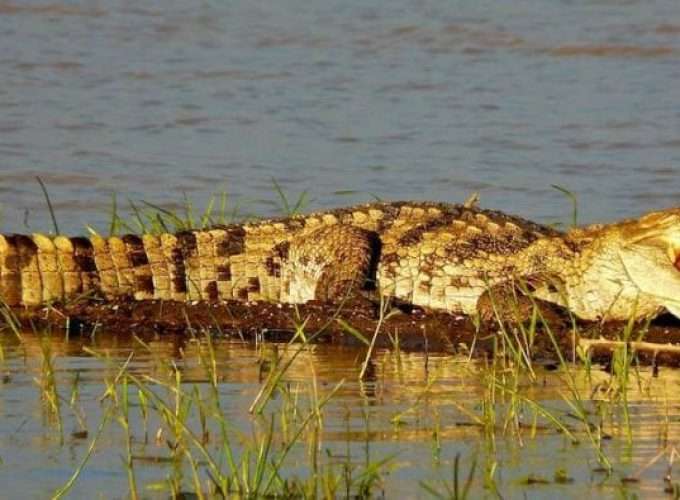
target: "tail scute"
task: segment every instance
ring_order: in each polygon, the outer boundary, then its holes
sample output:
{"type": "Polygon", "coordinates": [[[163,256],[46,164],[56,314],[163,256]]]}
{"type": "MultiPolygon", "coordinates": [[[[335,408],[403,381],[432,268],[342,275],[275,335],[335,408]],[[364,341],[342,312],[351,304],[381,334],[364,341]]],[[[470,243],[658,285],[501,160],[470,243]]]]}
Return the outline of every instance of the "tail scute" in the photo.
{"type": "Polygon", "coordinates": [[[95,265],[98,271],[101,290],[105,298],[110,299],[120,294],[120,289],[117,270],[115,268],[109,247],[108,241],[104,238],[98,235],[94,235],[89,239],[92,245],[94,256],[93,256],[95,265]]]}
{"type": "Polygon", "coordinates": [[[21,300],[24,305],[29,306],[36,306],[42,304],[42,283],[38,261],[38,247],[30,237],[23,235],[14,235],[13,237],[16,247],[18,256],[21,279],[21,300]]]}
{"type": "Polygon", "coordinates": [[[74,256],[74,246],[70,238],[63,236],[56,236],[53,241],[57,251],[57,258],[59,267],[63,281],[63,298],[66,299],[77,296],[83,292],[83,286],[80,268],[74,256]]]}
{"type": "Polygon", "coordinates": [[[154,287],[151,268],[149,262],[144,246],[142,238],[136,235],[129,234],[122,237],[127,255],[127,259],[131,267],[133,279],[133,295],[136,300],[146,300],[154,298],[154,287]]]}
{"type": "Polygon", "coordinates": [[[21,278],[18,253],[14,241],[11,237],[0,235],[0,297],[4,303],[10,306],[17,306],[21,304],[22,300],[21,278]]]}
{"type": "Polygon", "coordinates": [[[31,236],[37,248],[38,267],[40,274],[42,286],[42,299],[43,303],[47,303],[55,301],[61,301],[64,296],[64,284],[58,260],[57,249],[52,239],[47,236],[36,233],[31,236]]]}
{"type": "Polygon", "coordinates": [[[152,278],[153,292],[153,298],[163,300],[172,300],[171,280],[166,259],[163,253],[163,248],[161,243],[161,239],[157,236],[146,234],[141,238],[146,255],[152,278]]]}
{"type": "Polygon", "coordinates": [[[134,292],[134,285],[135,281],[134,274],[130,261],[128,257],[126,245],[122,239],[113,235],[108,240],[108,245],[112,262],[116,273],[118,284],[118,293],[115,295],[128,295],[132,296],[134,292]]]}

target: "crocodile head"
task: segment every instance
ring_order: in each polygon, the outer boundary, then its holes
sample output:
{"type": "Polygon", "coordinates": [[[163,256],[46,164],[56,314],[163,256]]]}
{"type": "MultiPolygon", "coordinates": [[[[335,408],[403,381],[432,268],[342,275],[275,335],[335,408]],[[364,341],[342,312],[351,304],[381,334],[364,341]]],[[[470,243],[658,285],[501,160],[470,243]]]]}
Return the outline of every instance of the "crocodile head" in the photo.
{"type": "Polygon", "coordinates": [[[613,225],[618,231],[618,256],[627,277],[647,300],[656,301],[659,306],[664,308],[675,316],[680,318],[680,207],[646,214],[639,219],[613,225]]]}
{"type": "MultiPolygon", "coordinates": [[[[556,270],[566,284],[562,301],[580,318],[590,320],[627,320],[634,316],[638,320],[656,316],[665,310],[680,318],[680,207],[646,214],[639,218],[606,225],[595,225],[570,231],[567,237],[577,250],[571,262],[556,270]]],[[[549,295],[545,300],[560,301],[549,295]]]]}

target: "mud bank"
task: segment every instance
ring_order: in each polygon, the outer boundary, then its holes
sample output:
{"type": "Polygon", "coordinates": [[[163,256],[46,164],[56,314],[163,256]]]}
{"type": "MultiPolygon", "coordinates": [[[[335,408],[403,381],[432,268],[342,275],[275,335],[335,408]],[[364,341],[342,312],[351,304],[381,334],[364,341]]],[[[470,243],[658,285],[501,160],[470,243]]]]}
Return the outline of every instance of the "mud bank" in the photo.
{"type": "MultiPolygon", "coordinates": [[[[393,311],[382,320],[373,308],[362,305],[339,307],[318,303],[299,305],[275,304],[262,302],[186,303],[151,301],[119,301],[105,304],[91,302],[37,309],[13,309],[17,318],[24,327],[41,328],[67,328],[71,334],[87,334],[96,329],[99,335],[106,334],[115,335],[135,333],[139,335],[190,334],[206,331],[251,341],[287,341],[295,335],[296,327],[304,324],[304,334],[315,342],[360,346],[377,332],[375,347],[394,347],[397,342],[401,350],[470,353],[475,356],[488,356],[500,345],[503,334],[498,324],[483,325],[478,328],[471,319],[465,316],[427,310],[393,311]]],[[[574,357],[575,347],[587,347],[592,360],[605,363],[611,359],[613,349],[624,346],[621,340],[626,325],[618,323],[599,324],[585,323],[577,325],[576,334],[568,318],[552,318],[550,327],[563,354],[570,360],[574,357]],[[596,338],[597,342],[587,343],[596,338]]],[[[643,324],[634,328],[631,339],[645,342],[628,344],[641,364],[680,366],[680,322],[671,317],[657,318],[647,329],[643,324]]],[[[554,344],[543,328],[538,327],[530,352],[537,362],[554,363],[557,359],[554,344]]],[[[518,339],[512,332],[513,327],[506,327],[509,338],[518,339]]]]}

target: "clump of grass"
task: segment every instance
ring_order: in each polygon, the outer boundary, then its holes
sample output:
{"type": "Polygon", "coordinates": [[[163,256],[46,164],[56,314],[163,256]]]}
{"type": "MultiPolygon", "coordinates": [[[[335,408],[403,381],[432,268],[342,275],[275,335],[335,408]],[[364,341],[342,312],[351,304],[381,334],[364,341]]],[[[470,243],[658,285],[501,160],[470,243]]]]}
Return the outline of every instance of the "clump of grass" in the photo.
{"type": "MultiPolygon", "coordinates": [[[[327,408],[345,384],[325,388],[317,381],[315,366],[308,367],[309,379],[297,383],[286,381],[290,368],[310,348],[317,332],[305,332],[305,318],[300,318],[295,342],[279,347],[269,366],[261,395],[253,401],[252,434],[244,433],[227,417],[218,357],[213,336],[193,328],[199,363],[205,377],[193,383],[184,379],[183,357],[175,363],[154,353],[154,349],[140,339],[140,346],[156,358],[152,377],[131,369],[134,356],[114,363],[103,350],[85,348],[107,366],[102,402],[106,406],[103,419],[71,478],[54,495],[65,495],[76,483],[103,434],[116,430],[121,434],[122,471],[127,478],[128,497],[143,496],[151,488],[161,488],[172,495],[192,493],[201,498],[221,496],[365,496],[379,494],[388,472],[397,466],[393,456],[370,458],[359,464],[352,460],[350,451],[343,457],[323,451],[327,408]],[[152,459],[144,450],[151,421],[163,428],[162,448],[167,453],[157,458],[169,468],[165,482],[144,484],[139,466],[152,459]],[[303,476],[294,474],[302,459],[308,465],[303,476]]],[[[523,447],[527,440],[538,439],[547,432],[563,434],[568,442],[591,443],[595,458],[615,464],[603,448],[603,421],[583,396],[572,365],[563,354],[559,374],[565,381],[565,410],[550,408],[529,393],[540,381],[540,369],[533,365],[533,379],[518,348],[511,350],[507,343],[523,339],[519,333],[496,334],[497,352],[485,362],[467,362],[467,367],[481,387],[479,398],[456,401],[456,414],[467,415],[478,430],[482,443],[473,460],[456,459],[447,479],[422,481],[422,493],[439,497],[467,498],[484,486],[491,492],[504,493],[503,455],[505,446],[523,447]]],[[[432,466],[441,469],[452,462],[445,457],[449,444],[441,419],[451,417],[430,406],[440,380],[432,362],[422,390],[415,393],[397,414],[397,430],[431,425],[432,466]]],[[[542,325],[541,332],[528,330],[526,336],[551,334],[538,311],[535,329],[542,325]]],[[[70,382],[70,402],[79,401],[78,380],[70,382]]],[[[371,435],[373,417],[362,407],[367,436],[371,435]]],[[[524,477],[535,478],[553,477],[543,471],[524,477]]],[[[611,392],[618,405],[628,404],[626,399],[611,392]]],[[[636,338],[637,330],[622,334],[622,338],[636,338]]],[[[632,367],[626,387],[631,390],[632,367]]]]}
{"type": "MultiPolygon", "coordinates": [[[[133,233],[156,234],[208,228],[233,223],[243,217],[241,201],[235,200],[232,204],[229,196],[226,191],[211,195],[202,210],[196,208],[185,192],[183,196],[183,204],[181,210],[173,210],[145,200],[137,202],[128,198],[127,203],[129,218],[121,215],[117,196],[113,192],[110,214],[109,235],[116,235],[126,232],[133,233]]],[[[306,190],[301,192],[295,200],[291,200],[277,181],[272,178],[273,187],[279,199],[278,206],[283,216],[290,216],[297,215],[310,204],[309,194],[306,190]]],[[[44,184],[39,180],[44,191],[57,234],[58,228],[44,184]]],[[[88,227],[88,231],[96,233],[93,228],[88,227]]]]}
{"type": "MultiPolygon", "coordinates": [[[[126,232],[134,233],[157,234],[207,228],[234,222],[239,218],[241,206],[238,202],[230,206],[229,197],[226,192],[210,195],[204,208],[199,212],[185,193],[181,211],[175,211],[145,200],[138,202],[128,199],[127,202],[129,214],[129,218],[122,217],[116,194],[112,194],[111,217],[109,225],[109,235],[116,235],[126,232]]],[[[93,228],[87,228],[92,232],[96,232],[93,228]]]]}
{"type": "Polygon", "coordinates": [[[15,338],[20,342],[23,342],[22,329],[20,322],[12,308],[0,299],[0,325],[2,329],[10,331],[15,338]]]}
{"type": "MultiPolygon", "coordinates": [[[[106,426],[115,424],[124,437],[123,465],[131,498],[143,495],[136,468],[145,457],[142,446],[148,442],[148,422],[159,422],[172,470],[162,486],[175,497],[190,489],[198,498],[235,495],[243,497],[281,496],[332,497],[340,495],[366,497],[379,491],[385,473],[393,467],[391,455],[375,461],[368,457],[362,467],[351,462],[349,450],[340,464],[323,451],[325,408],[344,385],[343,381],[329,389],[320,390],[313,365],[309,367],[310,379],[306,383],[288,384],[285,378],[291,367],[322,332],[307,333],[305,319],[297,317],[294,339],[274,357],[260,391],[251,407],[253,434],[248,436],[236,430],[225,414],[218,364],[212,337],[206,334],[194,339],[200,344],[199,360],[206,379],[198,385],[185,382],[181,366],[160,358],[156,360],[163,376],[140,375],[129,369],[132,356],[118,366],[96,349],[88,351],[103,360],[116,376],[108,376],[102,400],[108,407],[84,457],[67,483],[54,493],[57,498],[67,493],[80,475],[106,426]],[[288,471],[295,466],[294,451],[302,448],[310,465],[308,477],[297,477],[288,471]],[[136,439],[135,417],[141,419],[143,439],[136,439]]],[[[614,355],[611,381],[604,391],[607,404],[597,405],[583,396],[575,374],[576,353],[563,354],[556,335],[535,303],[529,322],[521,320],[518,305],[512,309],[517,319],[507,323],[497,309],[498,333],[494,339],[493,357],[479,364],[467,361],[483,389],[480,400],[456,402],[453,406],[477,426],[483,441],[483,473],[476,479],[477,459],[476,455],[464,481],[459,454],[453,462],[453,477],[448,481],[420,483],[423,491],[437,497],[467,498],[476,480],[491,492],[499,493],[499,439],[506,438],[521,449],[527,439],[536,439],[539,424],[565,436],[572,443],[589,442],[597,459],[608,472],[614,467],[604,448],[604,423],[611,410],[607,405],[620,405],[628,443],[633,442],[628,396],[636,370],[633,353],[624,347],[614,355]],[[559,374],[565,385],[563,400],[567,410],[552,409],[531,397],[528,391],[540,382],[532,354],[537,336],[547,334],[559,360],[559,374]]],[[[186,197],[183,211],[171,211],[148,202],[127,202],[133,218],[123,220],[114,195],[110,231],[112,235],[122,231],[156,233],[201,228],[234,220],[238,207],[228,208],[227,196],[211,197],[204,210],[197,210],[186,197]]],[[[55,357],[46,339],[41,355],[43,362],[38,382],[45,405],[62,430],[61,401],[54,366],[55,357]]],[[[429,414],[428,400],[439,379],[427,372],[425,388],[392,419],[397,428],[429,414]]],[[[331,318],[367,347],[359,376],[361,388],[374,354],[375,340],[390,310],[383,303],[379,323],[371,338],[335,317],[331,318]]],[[[287,215],[296,214],[309,203],[306,190],[293,203],[274,180],[282,211],[287,215]]],[[[441,463],[444,444],[437,410],[432,436],[432,461],[441,463]]],[[[20,328],[9,308],[0,308],[3,321],[21,340],[20,328]]],[[[624,344],[643,332],[630,323],[622,333],[624,344]]],[[[79,393],[77,378],[72,385],[69,406],[75,410],[79,393]]],[[[391,338],[400,367],[398,334],[391,338]]],[[[363,416],[368,435],[370,417],[363,407],[363,416]]],[[[585,355],[580,358],[590,373],[589,358],[585,355]]],[[[577,209],[574,197],[573,224],[577,223],[577,209]]],[[[572,315],[572,335],[579,333],[572,315]]],[[[153,355],[153,350],[140,340],[140,344],[153,355]]],[[[56,219],[51,209],[56,232],[56,219]]]]}
{"type": "Polygon", "coordinates": [[[467,476],[464,482],[461,482],[460,472],[461,473],[460,453],[457,453],[453,462],[452,471],[452,477],[450,481],[440,480],[438,485],[433,484],[423,481],[420,482],[421,487],[434,498],[443,499],[465,500],[469,497],[475,474],[477,464],[476,459],[473,459],[469,468],[467,476]]]}
{"type": "MultiPolygon", "coordinates": [[[[142,420],[157,419],[168,433],[165,442],[169,450],[172,468],[165,487],[175,497],[191,489],[200,498],[235,495],[250,498],[268,496],[333,496],[343,488],[360,496],[368,496],[381,481],[381,471],[389,465],[389,460],[369,461],[358,474],[345,475],[342,466],[323,460],[320,443],[323,429],[324,409],[343,385],[343,380],[321,395],[314,373],[309,383],[292,389],[283,381],[286,373],[294,361],[310,344],[319,332],[310,335],[300,332],[299,342],[289,344],[285,358],[273,366],[261,392],[253,403],[254,422],[262,423],[251,439],[246,439],[233,429],[223,410],[216,355],[212,337],[208,334],[195,338],[199,346],[199,361],[204,370],[207,392],[183,381],[180,369],[172,363],[165,364],[173,369],[158,372],[171,374],[168,378],[134,374],[129,368],[133,354],[116,368],[107,355],[88,348],[87,352],[110,365],[101,400],[108,401],[111,410],[104,415],[123,431],[125,450],[123,465],[128,477],[129,496],[138,498],[139,486],[135,470],[137,462],[144,457],[134,450],[139,441],[133,437],[132,414],[138,412],[142,420]],[[291,476],[286,472],[293,451],[305,447],[313,472],[306,478],[291,476]],[[284,402],[271,408],[271,403],[275,398],[284,402]]],[[[66,484],[56,492],[57,496],[64,494],[71,488],[85,466],[87,456],[66,484]]],[[[144,348],[150,347],[139,340],[144,348]]],[[[100,434],[99,430],[91,447],[100,434]]]]}
{"type": "Polygon", "coordinates": [[[308,190],[303,190],[298,196],[294,203],[290,200],[281,186],[276,179],[272,178],[272,182],[275,190],[278,195],[280,201],[279,208],[283,215],[289,217],[298,214],[310,203],[308,190]]]}
{"type": "MultiPolygon", "coordinates": [[[[389,299],[381,295],[378,313],[378,319],[372,336],[370,341],[360,332],[341,317],[336,319],[337,323],[342,327],[344,331],[360,341],[368,347],[361,368],[358,379],[363,380],[366,376],[370,365],[371,357],[374,351],[377,338],[381,331],[385,321],[400,312],[396,309],[391,309],[391,304],[389,299]]],[[[398,346],[398,337],[392,342],[398,346]]]]}
{"type": "Polygon", "coordinates": [[[40,389],[40,392],[47,414],[49,420],[55,422],[58,430],[59,442],[63,444],[63,428],[60,397],[58,392],[54,366],[54,356],[51,350],[51,344],[46,335],[43,335],[40,341],[41,367],[39,376],[34,380],[40,389]]]}
{"type": "MultiPolygon", "coordinates": [[[[593,421],[592,405],[583,396],[576,379],[574,366],[567,361],[555,333],[529,290],[522,288],[520,282],[520,290],[532,302],[532,313],[529,321],[525,323],[520,316],[509,323],[492,295],[491,302],[497,321],[497,333],[493,338],[494,348],[490,360],[484,364],[480,374],[485,386],[478,412],[462,403],[455,405],[479,425],[483,436],[485,454],[484,485],[493,492],[495,488],[495,475],[498,467],[496,441],[500,428],[502,434],[512,434],[521,448],[524,442],[524,427],[532,429],[530,437],[535,437],[539,418],[564,435],[573,443],[580,443],[583,435],[590,444],[595,456],[605,471],[611,472],[613,465],[604,448],[604,418],[593,421]],[[532,358],[532,345],[539,334],[547,336],[558,359],[561,377],[566,389],[563,400],[568,411],[557,412],[549,409],[525,394],[525,387],[530,387],[538,381],[532,358]],[[580,425],[580,429],[574,428],[567,420],[576,420],[580,425]]],[[[614,360],[613,379],[616,383],[617,391],[616,401],[620,403],[628,441],[631,439],[627,397],[632,357],[629,352],[622,352],[618,361],[614,360]]],[[[513,303],[511,295],[509,304],[504,304],[504,313],[519,311],[519,302],[513,303]]],[[[631,321],[622,332],[623,343],[632,336],[633,323],[631,321]]],[[[577,336],[577,325],[572,315],[571,320],[573,337],[577,336]]]]}

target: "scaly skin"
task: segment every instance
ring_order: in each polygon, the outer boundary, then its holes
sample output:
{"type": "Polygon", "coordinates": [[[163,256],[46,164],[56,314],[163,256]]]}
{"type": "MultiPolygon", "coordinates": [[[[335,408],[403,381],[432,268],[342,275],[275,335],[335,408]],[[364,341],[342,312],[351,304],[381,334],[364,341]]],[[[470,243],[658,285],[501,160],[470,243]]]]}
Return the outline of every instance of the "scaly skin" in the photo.
{"type": "Polygon", "coordinates": [[[111,299],[119,297],[184,301],[229,299],[300,303],[312,300],[341,301],[351,289],[375,289],[378,294],[418,306],[469,314],[476,314],[480,296],[509,286],[531,291],[535,297],[570,309],[577,317],[588,320],[617,320],[650,318],[666,310],[680,316],[680,271],[674,267],[680,250],[680,209],[671,209],[615,224],[577,229],[565,233],[505,214],[469,206],[424,202],[376,203],[304,215],[171,234],[113,237],[77,238],[17,235],[0,237],[0,298],[10,306],[38,306],[89,294],[111,299]]]}

